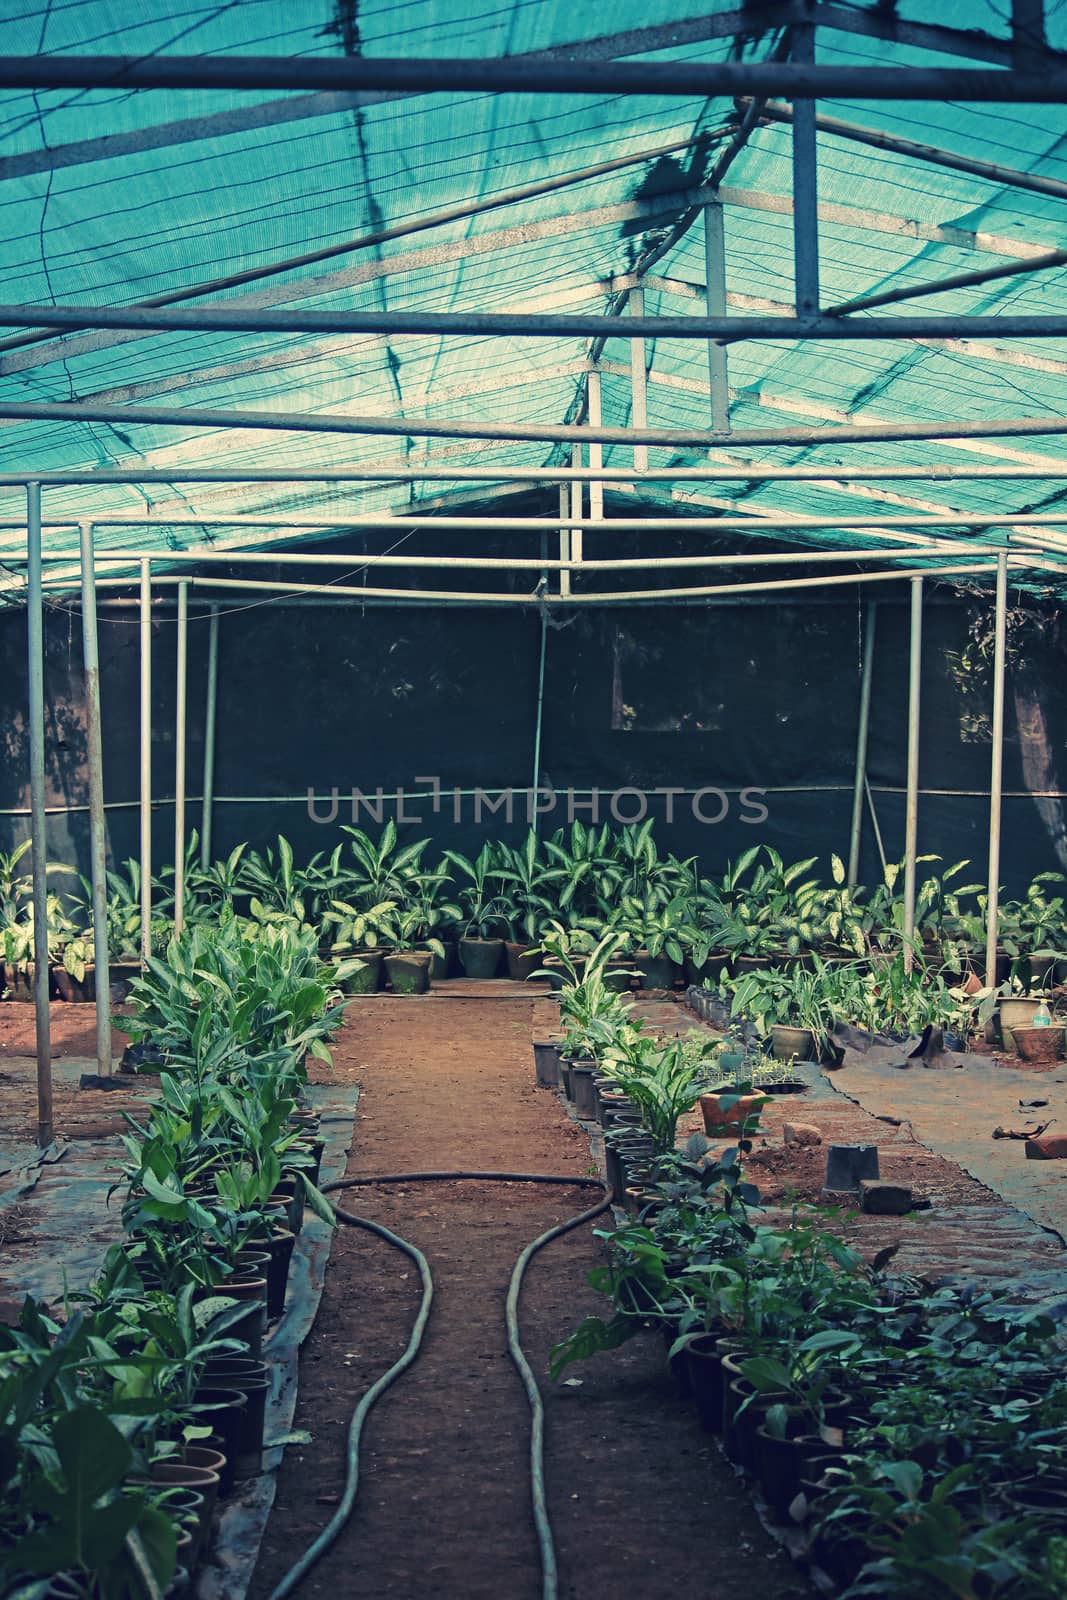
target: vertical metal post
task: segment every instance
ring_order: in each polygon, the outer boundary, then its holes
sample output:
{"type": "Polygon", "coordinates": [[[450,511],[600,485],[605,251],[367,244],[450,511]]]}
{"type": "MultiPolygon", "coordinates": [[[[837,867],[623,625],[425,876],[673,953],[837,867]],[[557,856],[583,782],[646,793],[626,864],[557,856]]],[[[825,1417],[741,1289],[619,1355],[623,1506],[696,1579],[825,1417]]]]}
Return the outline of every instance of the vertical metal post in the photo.
{"type": "Polygon", "coordinates": [[[184,921],[185,877],[186,730],[187,680],[188,581],[178,583],[175,736],[175,839],[174,882],[175,890],[174,917],[175,933],[181,933],[184,921]]]}
{"type": "Polygon", "coordinates": [[[211,864],[217,699],[219,624],[219,605],[214,603],[210,605],[203,769],[200,862],[206,869],[211,864]]]}
{"type": "Polygon", "coordinates": [[[1005,691],[1007,588],[1007,551],[998,552],[995,604],[995,645],[994,650],[991,777],[988,863],[988,884],[985,979],[987,985],[995,987],[998,929],[1005,691]]]}
{"type": "Polygon", "coordinates": [[[140,778],[139,782],[141,938],[140,943],[142,964],[151,954],[152,865],[152,773],[151,658],[152,638],[151,615],[151,561],[146,557],[140,561],[140,778]]]}
{"type": "Polygon", "coordinates": [[[905,969],[911,971],[913,964],[912,942],[915,929],[919,762],[923,578],[915,577],[910,580],[911,589],[906,803],[905,836],[904,919],[903,931],[905,939],[904,958],[905,969]]]}
{"type": "MultiPolygon", "coordinates": [[[[817,200],[816,101],[799,99],[794,102],[792,128],[792,162],[794,213],[794,245],[796,313],[798,317],[816,315],[820,301],[817,200]]],[[[792,30],[791,59],[796,62],[815,63],[815,31],[812,25],[801,25],[792,30]]]]}
{"type": "Polygon", "coordinates": [[[877,609],[877,602],[869,602],[866,608],[866,618],[857,739],[856,757],[847,882],[850,887],[857,883],[860,851],[868,742],[872,676],[877,609]]]}
{"type": "MultiPolygon", "coordinates": [[[[568,562],[571,558],[571,535],[565,521],[569,514],[570,498],[568,484],[565,482],[560,485],[559,494],[560,521],[559,540],[559,560],[568,562]]],[[[561,597],[570,595],[571,590],[569,570],[561,570],[559,574],[559,592],[561,597]]]]}
{"type": "MultiPolygon", "coordinates": [[[[581,480],[572,480],[570,487],[570,515],[580,522],[583,515],[583,485],[581,480]]],[[[571,527],[570,536],[571,560],[578,562],[583,559],[583,530],[579,527],[571,527]]],[[[572,447],[571,458],[572,467],[581,468],[583,462],[581,445],[577,444],[572,447]]]]}
{"type": "MultiPolygon", "coordinates": [[[[635,429],[647,428],[647,384],[645,342],[641,336],[630,340],[631,388],[631,426],[635,429]]],[[[630,291],[628,306],[629,313],[635,317],[644,316],[644,289],[636,288],[630,291]]],[[[648,451],[646,446],[636,444],[633,449],[633,466],[636,471],[645,471],[648,467],[648,451]]]]}
{"type": "Polygon", "coordinates": [[[543,714],[547,629],[547,612],[543,605],[540,609],[540,638],[538,680],[534,736],[531,811],[531,826],[534,832],[538,831],[540,813],[538,806],[540,784],[543,714]]]}
{"type": "Polygon", "coordinates": [[[40,483],[27,483],[27,627],[29,710],[29,743],[35,984],[35,1034],[38,1116],[38,1143],[43,1149],[53,1139],[53,1110],[50,1039],[48,926],[47,921],[47,858],[44,744],[44,653],[40,483]]]}
{"type": "MultiPolygon", "coordinates": [[[[706,275],[706,308],[709,318],[726,316],[727,308],[724,220],[722,203],[717,197],[704,205],[704,228],[706,275]]],[[[708,358],[711,404],[711,425],[714,430],[724,432],[729,430],[728,356],[726,346],[711,339],[708,343],[708,358]]]]}
{"type": "Polygon", "coordinates": [[[93,531],[92,522],[84,521],[79,524],[80,540],[83,661],[86,703],[86,737],[89,803],[90,851],[95,982],[96,1048],[98,1076],[109,1077],[112,1071],[107,912],[106,843],[104,802],[101,703],[93,531]]]}
{"type": "MultiPolygon", "coordinates": [[[[590,426],[598,429],[602,423],[602,401],[601,374],[597,369],[590,369],[587,380],[588,417],[590,426]]],[[[589,484],[589,516],[598,519],[603,517],[603,483],[592,479],[589,484]]],[[[589,465],[591,469],[600,469],[603,464],[603,443],[591,441],[588,446],[589,465]]]]}

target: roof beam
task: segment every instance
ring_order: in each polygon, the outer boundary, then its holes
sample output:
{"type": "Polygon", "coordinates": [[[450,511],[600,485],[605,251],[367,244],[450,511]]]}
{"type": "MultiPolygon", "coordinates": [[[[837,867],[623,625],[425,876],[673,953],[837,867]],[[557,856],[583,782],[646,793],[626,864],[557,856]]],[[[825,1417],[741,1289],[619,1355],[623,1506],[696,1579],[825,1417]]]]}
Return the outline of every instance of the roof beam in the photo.
{"type": "Polygon", "coordinates": [[[818,27],[881,39],[897,44],[986,62],[992,65],[1008,67],[1014,64],[1012,45],[1008,39],[998,39],[979,30],[964,30],[937,24],[904,20],[887,7],[872,9],[837,4],[825,0],[815,9],[814,18],[818,27]]]}
{"type": "Polygon", "coordinates": [[[917,298],[949,292],[956,289],[978,286],[988,282],[1062,266],[1067,262],[1067,250],[1055,250],[1030,260],[970,271],[919,284],[904,286],[854,298],[825,308],[824,314],[830,316],[843,316],[917,298]]]}
{"type": "MultiPolygon", "coordinates": [[[[367,105],[410,98],[412,91],[365,91],[356,93],[325,91],[178,121],[0,158],[0,181],[203,140],[224,137],[286,123],[342,113],[367,105]]],[[[579,53],[586,59],[608,60],[658,51],[753,31],[755,19],[746,7],[711,16],[704,15],[672,23],[635,28],[502,59],[518,61],[564,59],[579,53]]],[[[768,30],[800,20],[806,8],[797,0],[762,6],[758,21],[761,29],[768,30]]]]}
{"type": "MultiPolygon", "coordinates": [[[[627,202],[514,225],[373,262],[365,262],[294,283],[277,284],[242,296],[233,303],[245,307],[282,305],[340,291],[385,275],[420,270],[436,265],[632,220],[671,216],[715,198],[714,190],[703,188],[636,202],[627,202]]],[[[1044,253],[1044,247],[1013,238],[943,226],[823,202],[818,206],[818,220],[917,240],[947,244],[960,249],[1030,260],[1044,253]]],[[[0,376],[33,369],[146,337],[141,331],[98,330],[49,339],[33,348],[0,353],[0,376]]],[[[727,187],[719,190],[722,201],[746,209],[789,215],[792,211],[792,197],[727,187]]]]}
{"type": "MultiPolygon", "coordinates": [[[[540,316],[535,314],[459,311],[446,313],[413,311],[378,312],[362,309],[338,311],[261,311],[218,304],[193,309],[92,306],[29,306],[0,304],[0,325],[20,327],[37,325],[80,329],[87,326],[160,332],[351,333],[439,337],[470,336],[579,339],[620,336],[618,318],[601,315],[540,316]]],[[[631,317],[626,324],[626,337],[737,341],[852,340],[907,340],[920,337],[985,335],[993,326],[1004,336],[1015,338],[1067,338],[1067,315],[912,315],[851,321],[823,314],[800,317],[631,317]]]]}
{"type": "MultiPolygon", "coordinates": [[[[871,128],[823,115],[816,117],[816,131],[930,164],[980,177],[1001,187],[1015,188],[1067,199],[1067,182],[1027,172],[945,150],[871,128]]],[[[761,121],[768,122],[793,123],[794,106],[768,101],[761,112],[761,121]]]]}
{"type": "Polygon", "coordinates": [[[801,446],[848,442],[1046,437],[1067,434],[1067,416],[959,421],[845,424],[818,428],[734,430],[726,434],[698,428],[631,428],[578,426],[565,424],[483,423],[422,418],[203,409],[199,408],[113,407],[79,403],[2,403],[0,416],[28,420],[53,420],[112,423],[122,428],[144,424],[185,428],[251,429],[269,431],[542,442],[600,442],[630,446],[643,443],[654,446],[801,446]]]}
{"type": "Polygon", "coordinates": [[[1060,57],[1044,57],[1010,69],[827,66],[792,62],[636,62],[578,57],[572,50],[564,59],[404,57],[238,56],[11,55],[0,59],[0,89],[272,90],[403,91],[427,94],[493,93],[709,97],[746,95],[905,101],[958,100],[971,103],[1059,104],[1067,97],[1067,72],[1060,57]]]}

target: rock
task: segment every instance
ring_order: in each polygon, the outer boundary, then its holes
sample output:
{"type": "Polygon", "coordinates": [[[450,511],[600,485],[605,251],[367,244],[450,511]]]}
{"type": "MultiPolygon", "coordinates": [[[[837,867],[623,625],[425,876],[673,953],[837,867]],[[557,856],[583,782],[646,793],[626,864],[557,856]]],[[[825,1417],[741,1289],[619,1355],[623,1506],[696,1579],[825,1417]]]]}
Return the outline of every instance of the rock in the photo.
{"type": "Polygon", "coordinates": [[[1067,1134],[1062,1133],[1058,1134],[1045,1133],[1026,1140],[1025,1147],[1026,1158],[1033,1160],[1048,1160],[1067,1159],[1067,1134]]]}
{"type": "Polygon", "coordinates": [[[787,1122],[784,1126],[784,1141],[787,1146],[812,1147],[820,1145],[822,1141],[822,1134],[817,1126],[808,1124],[787,1122]]]}
{"type": "Polygon", "coordinates": [[[867,1214],[898,1216],[907,1214],[913,1207],[914,1201],[912,1188],[880,1179],[863,1179],[860,1183],[861,1209],[867,1214]]]}

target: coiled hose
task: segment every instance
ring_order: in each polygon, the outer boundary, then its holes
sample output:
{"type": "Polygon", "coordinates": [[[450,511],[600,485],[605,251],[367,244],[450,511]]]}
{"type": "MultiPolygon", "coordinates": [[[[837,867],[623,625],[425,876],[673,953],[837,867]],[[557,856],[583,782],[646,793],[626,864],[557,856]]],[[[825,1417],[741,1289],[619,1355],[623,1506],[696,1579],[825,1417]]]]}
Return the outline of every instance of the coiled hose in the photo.
{"type": "MultiPolygon", "coordinates": [[[[506,1298],[505,1316],[509,1354],[521,1377],[531,1408],[530,1463],[532,1510],[541,1557],[542,1600],[558,1600],[558,1575],[554,1544],[547,1509],[544,1473],[544,1408],[539,1388],[520,1341],[518,1306],[525,1272],[534,1255],[549,1243],[606,1212],[615,1198],[612,1189],[600,1178],[548,1174],[475,1171],[441,1171],[351,1177],[323,1185],[324,1193],[357,1186],[438,1181],[482,1181],[598,1188],[605,1192],[601,1202],[544,1232],[524,1248],[513,1269],[506,1298]]],[[[331,1546],[351,1516],[358,1490],[362,1431],[368,1413],[379,1398],[416,1359],[432,1306],[433,1283],[427,1259],[418,1248],[382,1225],[334,1206],[337,1220],[373,1234],[402,1251],[417,1264],[422,1285],[421,1303],[404,1353],[363,1395],[350,1420],[346,1452],[346,1478],[342,1498],[331,1520],[272,1592],[270,1600],[282,1600],[293,1593],[306,1575],[331,1546]]]]}

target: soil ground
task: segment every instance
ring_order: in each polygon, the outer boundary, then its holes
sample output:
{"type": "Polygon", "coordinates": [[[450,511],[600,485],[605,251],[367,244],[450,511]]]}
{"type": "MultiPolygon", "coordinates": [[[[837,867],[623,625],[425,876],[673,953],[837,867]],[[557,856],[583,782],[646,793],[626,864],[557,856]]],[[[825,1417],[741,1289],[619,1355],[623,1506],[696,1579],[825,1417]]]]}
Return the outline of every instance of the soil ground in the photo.
{"type": "MultiPolygon", "coordinates": [[[[458,1183],[349,1191],[347,1207],[394,1228],[426,1252],[437,1295],[422,1355],[371,1415],[365,1436],[361,1490],[354,1516],[336,1545],[300,1588],[301,1599],[394,1600],[538,1600],[541,1580],[529,1506],[527,1401],[504,1345],[503,1301],[514,1261],[529,1239],[590,1204],[589,1191],[458,1183]]],[[[572,1383],[551,1385],[544,1374],[549,1349],[585,1315],[605,1310],[585,1278],[603,1249],[587,1227],[546,1248],[529,1270],[522,1308],[523,1341],[545,1393],[549,1508],[558,1548],[561,1595],[573,1600],[607,1600],[625,1592],[660,1600],[694,1588],[730,1600],[751,1594],[755,1573],[763,1600],[792,1600],[810,1591],[759,1523],[748,1495],[678,1395],[659,1340],[650,1336],[570,1371],[572,1383]]],[[[530,1042],[555,1016],[543,1002],[512,997],[497,983],[498,998],[459,998],[455,989],[414,1002],[377,998],[352,1007],[334,1062],[363,1083],[350,1174],[441,1169],[590,1172],[589,1142],[551,1093],[534,1088],[530,1042]]],[[[342,1485],[346,1424],[358,1397],[403,1348],[417,1307],[418,1279],[412,1264],[368,1235],[344,1229],[335,1240],[316,1327],[303,1352],[296,1426],[312,1433],[312,1445],[288,1449],[250,1600],[264,1600],[289,1564],[328,1520],[342,1485]]]]}

